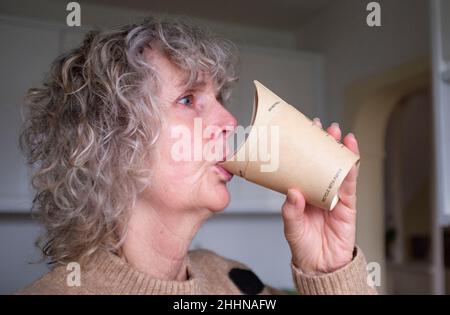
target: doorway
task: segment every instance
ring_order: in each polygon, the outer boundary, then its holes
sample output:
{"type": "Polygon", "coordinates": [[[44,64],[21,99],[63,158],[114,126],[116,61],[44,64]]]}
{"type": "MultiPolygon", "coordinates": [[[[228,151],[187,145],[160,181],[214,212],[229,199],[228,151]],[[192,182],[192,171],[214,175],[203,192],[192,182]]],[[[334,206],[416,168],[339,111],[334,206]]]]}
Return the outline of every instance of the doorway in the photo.
{"type": "Polygon", "coordinates": [[[432,199],[432,163],[433,159],[432,108],[432,101],[429,88],[407,94],[397,103],[388,120],[385,137],[384,182],[384,195],[385,246],[387,283],[387,292],[394,294],[432,294],[432,259],[431,255],[432,221],[433,204],[432,199]]]}
{"type": "Polygon", "coordinates": [[[382,294],[391,293],[390,281],[392,278],[388,272],[386,254],[386,241],[385,202],[386,198],[385,187],[386,135],[390,118],[396,109],[405,99],[409,95],[430,89],[431,83],[431,67],[429,58],[424,58],[397,67],[357,82],[348,87],[346,94],[346,101],[344,109],[344,115],[359,141],[361,158],[360,171],[358,182],[358,206],[357,242],[364,251],[368,262],[375,262],[379,264],[382,271],[381,276],[381,286],[377,289],[382,294]]]}

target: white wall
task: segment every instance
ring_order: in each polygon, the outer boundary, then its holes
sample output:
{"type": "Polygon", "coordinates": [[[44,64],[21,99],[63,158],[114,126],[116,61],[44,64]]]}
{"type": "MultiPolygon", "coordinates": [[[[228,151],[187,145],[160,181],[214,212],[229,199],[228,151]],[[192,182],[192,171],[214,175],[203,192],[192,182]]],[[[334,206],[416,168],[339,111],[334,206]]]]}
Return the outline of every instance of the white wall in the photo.
{"type": "MultiPolygon", "coordinates": [[[[191,18],[197,20],[230,39],[245,44],[283,48],[295,48],[296,39],[294,33],[264,29],[246,26],[239,26],[210,20],[191,18]]],[[[19,16],[27,18],[49,21],[67,29],[66,24],[66,5],[68,1],[42,0],[38,1],[20,0],[5,0],[0,2],[0,14],[11,16],[19,16]]],[[[97,27],[103,27],[136,22],[152,13],[147,11],[125,9],[111,6],[111,7],[79,1],[81,5],[81,20],[82,26],[97,27]]]]}
{"type": "Polygon", "coordinates": [[[382,72],[395,66],[400,65],[421,57],[430,56],[429,9],[429,0],[386,0],[378,1],[381,5],[381,27],[368,27],[366,23],[367,12],[366,4],[371,1],[349,0],[336,1],[304,25],[298,32],[298,48],[323,53],[325,62],[326,111],[330,113],[330,119],[346,121],[343,111],[345,89],[353,82],[382,72]]]}
{"type": "Polygon", "coordinates": [[[0,215],[0,250],[1,254],[0,265],[0,294],[8,294],[28,284],[32,280],[38,277],[48,271],[47,265],[39,261],[41,257],[38,250],[33,244],[39,233],[40,229],[39,225],[27,215],[19,214],[6,214],[4,213],[0,215]]]}

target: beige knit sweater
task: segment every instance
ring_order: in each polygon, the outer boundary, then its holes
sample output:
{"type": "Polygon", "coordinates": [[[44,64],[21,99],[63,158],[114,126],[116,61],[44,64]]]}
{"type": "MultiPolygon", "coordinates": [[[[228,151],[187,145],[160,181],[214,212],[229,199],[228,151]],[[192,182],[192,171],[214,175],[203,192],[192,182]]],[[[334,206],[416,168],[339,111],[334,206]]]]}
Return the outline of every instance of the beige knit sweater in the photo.
{"type": "MultiPolygon", "coordinates": [[[[170,281],[151,278],[135,269],[123,259],[114,254],[106,252],[99,252],[94,257],[90,268],[81,267],[81,286],[68,286],[67,278],[72,270],[60,265],[42,277],[15,294],[182,294],[229,294],[233,295],[246,294],[284,294],[284,292],[263,284],[255,274],[245,265],[236,261],[222,257],[209,250],[202,249],[189,251],[187,268],[188,274],[188,281],[170,281]]],[[[366,262],[362,252],[357,246],[353,259],[349,264],[332,273],[313,276],[304,274],[291,263],[290,267],[295,285],[300,294],[377,294],[376,290],[367,284],[366,262]]]]}

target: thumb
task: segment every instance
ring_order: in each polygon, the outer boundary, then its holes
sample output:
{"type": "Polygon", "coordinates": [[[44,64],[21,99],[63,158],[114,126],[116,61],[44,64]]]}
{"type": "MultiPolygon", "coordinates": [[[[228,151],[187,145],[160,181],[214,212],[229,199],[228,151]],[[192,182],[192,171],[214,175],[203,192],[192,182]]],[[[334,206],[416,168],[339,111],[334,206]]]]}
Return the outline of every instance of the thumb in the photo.
{"type": "Polygon", "coordinates": [[[300,232],[300,228],[303,226],[305,206],[305,200],[303,194],[299,191],[295,189],[289,189],[287,193],[287,197],[285,202],[282,207],[282,215],[284,223],[284,229],[286,238],[288,239],[293,237],[297,237],[300,232]]]}

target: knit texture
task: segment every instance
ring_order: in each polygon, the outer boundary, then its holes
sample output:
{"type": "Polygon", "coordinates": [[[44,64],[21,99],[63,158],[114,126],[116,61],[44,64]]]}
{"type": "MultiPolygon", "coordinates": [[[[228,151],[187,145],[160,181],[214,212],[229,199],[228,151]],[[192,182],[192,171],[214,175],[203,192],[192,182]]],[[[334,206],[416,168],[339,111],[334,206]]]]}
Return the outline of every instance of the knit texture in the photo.
{"type": "MultiPolygon", "coordinates": [[[[264,284],[260,280],[253,271],[244,264],[234,260],[225,258],[209,250],[202,249],[189,251],[187,269],[188,277],[187,281],[171,281],[152,278],[135,269],[122,258],[109,252],[99,251],[88,266],[81,266],[81,286],[69,286],[67,280],[72,270],[62,265],[56,267],[51,271],[15,294],[155,294],[159,295],[176,294],[182,295],[209,294],[228,294],[232,295],[251,294],[267,295],[272,294],[287,294],[285,292],[264,284]]],[[[366,261],[361,250],[358,247],[351,262],[342,268],[331,273],[315,276],[307,275],[290,263],[293,279],[299,294],[377,294],[376,290],[367,284],[366,261]]]]}

